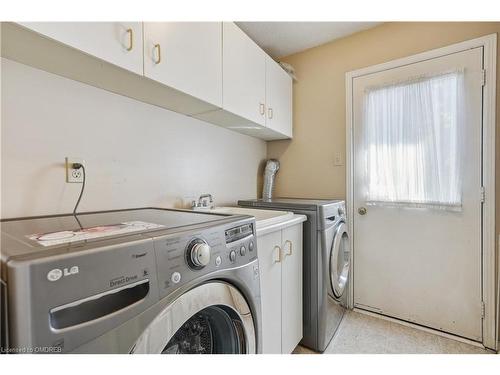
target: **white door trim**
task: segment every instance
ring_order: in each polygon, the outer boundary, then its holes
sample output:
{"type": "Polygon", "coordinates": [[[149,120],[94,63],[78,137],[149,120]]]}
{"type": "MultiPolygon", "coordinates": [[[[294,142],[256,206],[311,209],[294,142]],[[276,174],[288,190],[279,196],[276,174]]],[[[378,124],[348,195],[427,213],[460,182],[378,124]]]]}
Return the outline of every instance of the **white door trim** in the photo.
{"type": "MultiPolygon", "coordinates": [[[[346,73],[346,170],[347,192],[346,200],[348,215],[349,237],[353,260],[355,256],[354,241],[355,232],[352,219],[354,215],[353,198],[353,127],[353,98],[352,83],[354,78],[427,60],[474,48],[483,47],[483,60],[485,72],[485,84],[483,88],[483,95],[482,174],[483,186],[485,190],[485,200],[483,205],[482,220],[482,296],[485,307],[485,312],[483,322],[483,345],[488,348],[498,350],[498,321],[499,309],[495,283],[497,267],[496,263],[495,230],[495,121],[496,99],[496,78],[497,34],[491,34],[485,36],[376,65],[360,69],[346,73]]],[[[350,297],[349,306],[353,308],[353,288],[350,288],[350,297]]],[[[353,281],[353,272],[350,272],[350,285],[353,281]]]]}

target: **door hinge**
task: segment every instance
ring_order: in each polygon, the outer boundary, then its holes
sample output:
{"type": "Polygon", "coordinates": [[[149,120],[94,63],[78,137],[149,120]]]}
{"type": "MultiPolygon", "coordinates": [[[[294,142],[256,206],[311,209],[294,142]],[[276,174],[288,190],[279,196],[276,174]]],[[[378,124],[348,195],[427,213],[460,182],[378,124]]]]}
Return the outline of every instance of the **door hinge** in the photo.
{"type": "Polygon", "coordinates": [[[485,190],[484,186],[481,186],[480,193],[480,199],[481,203],[484,203],[485,201],[485,190]]]}
{"type": "Polygon", "coordinates": [[[481,73],[481,85],[484,86],[485,86],[486,82],[486,70],[483,69],[481,73]]]}
{"type": "Polygon", "coordinates": [[[481,305],[481,318],[484,319],[485,315],[485,304],[482,300],[481,305]]]}

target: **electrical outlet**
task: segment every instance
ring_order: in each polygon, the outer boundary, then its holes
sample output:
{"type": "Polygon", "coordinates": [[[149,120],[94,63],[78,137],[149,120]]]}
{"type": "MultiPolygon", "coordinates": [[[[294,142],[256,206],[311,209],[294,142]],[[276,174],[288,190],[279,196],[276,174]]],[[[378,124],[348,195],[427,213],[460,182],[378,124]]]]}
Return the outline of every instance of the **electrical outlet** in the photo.
{"type": "Polygon", "coordinates": [[[72,167],[73,163],[79,163],[85,166],[85,162],[82,158],[72,157],[67,157],[65,158],[66,164],[66,182],[69,183],[83,183],[83,172],[82,168],[78,169],[75,169],[72,167]]]}

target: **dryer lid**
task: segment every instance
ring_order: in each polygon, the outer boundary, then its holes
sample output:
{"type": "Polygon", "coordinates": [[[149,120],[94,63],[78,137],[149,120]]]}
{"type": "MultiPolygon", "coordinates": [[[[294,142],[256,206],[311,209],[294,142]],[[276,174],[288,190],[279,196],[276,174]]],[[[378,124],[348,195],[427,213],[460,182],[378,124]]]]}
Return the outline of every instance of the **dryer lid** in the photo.
{"type": "Polygon", "coordinates": [[[332,204],[339,202],[339,200],[331,199],[314,199],[292,198],[273,198],[269,200],[258,199],[252,200],[242,200],[238,201],[238,205],[242,206],[263,207],[270,207],[285,208],[292,211],[295,209],[312,210],[316,211],[319,207],[332,204]]]}

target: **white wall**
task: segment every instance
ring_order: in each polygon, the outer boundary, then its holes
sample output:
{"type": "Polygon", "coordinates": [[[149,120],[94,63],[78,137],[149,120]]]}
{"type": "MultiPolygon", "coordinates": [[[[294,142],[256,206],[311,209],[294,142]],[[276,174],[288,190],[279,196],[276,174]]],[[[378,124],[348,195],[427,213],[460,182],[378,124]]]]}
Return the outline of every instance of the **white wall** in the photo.
{"type": "Polygon", "coordinates": [[[66,156],[81,157],[86,161],[87,185],[79,210],[84,211],[149,206],[181,207],[183,197],[209,192],[214,194],[218,205],[235,203],[239,198],[256,198],[259,164],[266,158],[266,143],[213,125],[20,64],[6,59],[2,59],[1,94],[1,169],[1,218],[71,212],[78,196],[81,184],[66,184],[64,162],[66,156]]]}

